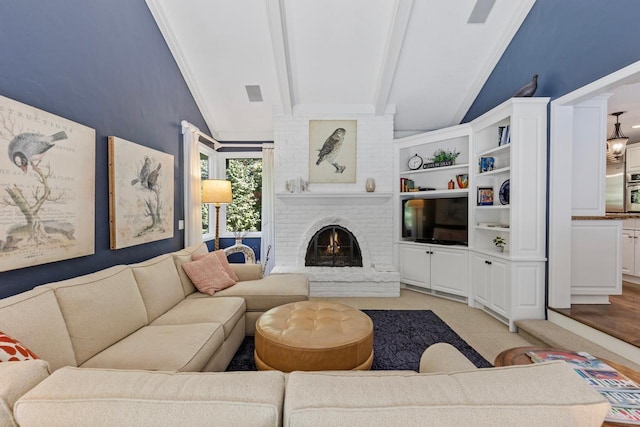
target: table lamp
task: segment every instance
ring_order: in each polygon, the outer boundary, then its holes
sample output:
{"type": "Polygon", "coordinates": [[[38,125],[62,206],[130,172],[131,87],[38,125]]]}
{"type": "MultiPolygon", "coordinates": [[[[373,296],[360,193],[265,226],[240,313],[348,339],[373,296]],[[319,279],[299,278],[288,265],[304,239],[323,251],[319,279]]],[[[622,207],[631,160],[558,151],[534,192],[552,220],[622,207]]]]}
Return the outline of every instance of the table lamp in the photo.
{"type": "Polygon", "coordinates": [[[207,179],[202,181],[202,203],[213,204],[216,210],[215,237],[215,243],[214,250],[219,250],[219,209],[222,204],[228,204],[233,202],[231,186],[231,182],[227,180],[215,179],[207,179]]]}

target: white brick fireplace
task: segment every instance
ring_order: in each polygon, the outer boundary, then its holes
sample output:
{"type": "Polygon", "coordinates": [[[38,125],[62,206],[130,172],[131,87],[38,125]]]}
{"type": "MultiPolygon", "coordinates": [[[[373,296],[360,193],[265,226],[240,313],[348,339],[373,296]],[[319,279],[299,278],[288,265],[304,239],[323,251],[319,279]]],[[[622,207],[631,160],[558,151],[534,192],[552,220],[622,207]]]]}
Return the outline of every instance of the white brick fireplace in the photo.
{"type": "Polygon", "coordinates": [[[311,279],[311,296],[399,296],[399,274],[392,265],[393,239],[393,208],[392,186],[395,181],[393,177],[393,113],[377,116],[370,114],[336,114],[326,115],[297,113],[293,116],[276,116],[274,141],[276,202],[275,207],[275,234],[274,245],[275,267],[272,273],[297,272],[306,274],[311,279]],[[309,174],[309,120],[357,120],[357,151],[356,182],[347,184],[309,184],[308,191],[300,193],[288,193],[284,187],[287,180],[301,178],[307,181],[309,174]],[[339,225],[349,230],[357,239],[362,255],[363,267],[305,267],[305,256],[309,242],[317,231],[327,225],[339,225]],[[374,178],[376,185],[375,193],[365,192],[366,178],[374,178]]]}

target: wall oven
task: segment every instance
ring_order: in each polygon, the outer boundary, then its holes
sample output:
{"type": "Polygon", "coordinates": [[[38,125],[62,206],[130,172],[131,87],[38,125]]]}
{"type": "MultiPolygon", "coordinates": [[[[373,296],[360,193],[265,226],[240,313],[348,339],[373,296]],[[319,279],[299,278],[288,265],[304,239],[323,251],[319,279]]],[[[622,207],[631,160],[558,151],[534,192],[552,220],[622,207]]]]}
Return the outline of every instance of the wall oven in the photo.
{"type": "Polygon", "coordinates": [[[627,212],[640,212],[640,172],[632,172],[627,174],[626,202],[627,212]]]}

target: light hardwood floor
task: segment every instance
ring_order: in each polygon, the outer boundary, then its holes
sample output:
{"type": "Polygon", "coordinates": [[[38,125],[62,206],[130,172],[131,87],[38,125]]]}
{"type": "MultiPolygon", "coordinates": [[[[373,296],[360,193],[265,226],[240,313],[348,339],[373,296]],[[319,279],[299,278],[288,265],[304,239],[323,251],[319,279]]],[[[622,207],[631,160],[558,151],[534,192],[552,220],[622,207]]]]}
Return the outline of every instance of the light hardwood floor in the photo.
{"type": "Polygon", "coordinates": [[[637,347],[640,347],[640,285],[627,282],[623,282],[623,291],[622,295],[614,295],[609,297],[610,305],[603,304],[593,305],[587,304],[573,305],[568,309],[552,309],[555,311],[607,334],[615,337],[637,347]]]}
{"type": "Polygon", "coordinates": [[[323,298],[315,297],[310,299],[346,304],[359,309],[384,309],[431,310],[446,323],[463,339],[484,357],[488,362],[493,363],[496,356],[502,351],[514,347],[532,345],[517,333],[511,333],[506,325],[480,310],[472,308],[465,304],[437,297],[406,289],[401,289],[401,294],[399,298],[373,298],[341,297],[323,298]]]}

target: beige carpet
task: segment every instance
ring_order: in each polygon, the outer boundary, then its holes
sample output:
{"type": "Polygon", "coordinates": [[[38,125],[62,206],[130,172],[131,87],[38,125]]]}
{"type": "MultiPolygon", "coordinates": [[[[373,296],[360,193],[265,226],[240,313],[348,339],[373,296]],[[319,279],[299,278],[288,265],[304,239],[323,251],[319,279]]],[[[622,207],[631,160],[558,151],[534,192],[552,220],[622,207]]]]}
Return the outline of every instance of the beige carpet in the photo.
{"type": "Polygon", "coordinates": [[[509,332],[507,326],[480,310],[472,308],[462,303],[432,296],[406,289],[401,289],[401,297],[395,298],[365,297],[367,298],[336,297],[310,298],[314,300],[320,300],[346,304],[359,309],[379,309],[432,310],[463,339],[491,363],[500,352],[508,348],[531,345],[530,343],[518,334],[509,332]]]}

